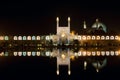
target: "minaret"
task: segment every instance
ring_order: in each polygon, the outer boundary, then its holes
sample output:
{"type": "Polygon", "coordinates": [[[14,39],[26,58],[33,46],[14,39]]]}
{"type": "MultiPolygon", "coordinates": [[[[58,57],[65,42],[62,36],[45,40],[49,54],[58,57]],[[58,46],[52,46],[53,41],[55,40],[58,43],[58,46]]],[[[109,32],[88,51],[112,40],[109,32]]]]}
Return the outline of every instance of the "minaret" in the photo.
{"type": "Polygon", "coordinates": [[[70,27],[70,17],[68,17],[68,27],[70,27]]]}
{"type": "Polygon", "coordinates": [[[57,23],[57,27],[59,27],[59,17],[56,18],[57,23]]]}
{"type": "Polygon", "coordinates": [[[86,23],[84,20],[83,28],[86,29],[87,28],[86,23]]]}
{"type": "Polygon", "coordinates": [[[97,18],[96,21],[96,28],[100,27],[98,25],[99,20],[97,18]]]}

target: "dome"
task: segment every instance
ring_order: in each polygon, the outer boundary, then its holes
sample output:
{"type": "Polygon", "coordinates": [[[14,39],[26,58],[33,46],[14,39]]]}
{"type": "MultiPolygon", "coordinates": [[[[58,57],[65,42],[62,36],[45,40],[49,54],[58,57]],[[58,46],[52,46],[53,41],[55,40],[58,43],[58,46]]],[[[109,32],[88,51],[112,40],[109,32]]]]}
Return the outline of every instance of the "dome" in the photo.
{"type": "Polygon", "coordinates": [[[96,21],[92,26],[92,28],[98,29],[101,28],[105,31],[103,32],[107,32],[106,27],[103,23],[99,22],[97,18],[96,21]]]}

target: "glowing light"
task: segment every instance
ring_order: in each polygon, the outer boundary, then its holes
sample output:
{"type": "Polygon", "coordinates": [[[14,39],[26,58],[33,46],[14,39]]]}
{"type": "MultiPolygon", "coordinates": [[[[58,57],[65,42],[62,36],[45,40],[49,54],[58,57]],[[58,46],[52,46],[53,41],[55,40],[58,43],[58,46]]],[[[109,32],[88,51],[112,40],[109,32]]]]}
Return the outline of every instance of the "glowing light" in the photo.
{"type": "Polygon", "coordinates": [[[100,51],[97,51],[97,56],[100,56],[100,51]]]}
{"type": "Polygon", "coordinates": [[[65,54],[63,54],[61,55],[62,59],[65,59],[66,58],[65,54]]]}
{"type": "Polygon", "coordinates": [[[92,55],[93,56],[97,55],[96,54],[93,50],[92,55]]]}
{"type": "Polygon", "coordinates": [[[95,40],[95,36],[92,36],[92,40],[95,40]]]}
{"type": "Polygon", "coordinates": [[[0,56],[4,56],[4,52],[2,52],[1,51],[0,56]]]}
{"type": "Polygon", "coordinates": [[[14,52],[14,56],[17,56],[17,52],[14,52]]]}
{"type": "Polygon", "coordinates": [[[0,36],[0,40],[4,40],[4,37],[2,36],[0,36]]]}
{"type": "Polygon", "coordinates": [[[50,54],[50,52],[46,52],[46,56],[49,56],[50,54]]]}
{"type": "Polygon", "coordinates": [[[61,37],[65,37],[65,33],[62,33],[61,37]]]}
{"type": "Polygon", "coordinates": [[[87,54],[89,56],[91,56],[91,52],[88,51],[87,54]]]}
{"type": "Polygon", "coordinates": [[[32,56],[35,56],[35,52],[32,52],[32,56]]]}
{"type": "Polygon", "coordinates": [[[40,56],[40,52],[37,52],[37,56],[40,56]]]}
{"type": "Polygon", "coordinates": [[[88,62],[84,61],[84,70],[86,70],[87,63],[88,62]]]}
{"type": "Polygon", "coordinates": [[[27,36],[27,40],[31,40],[31,36],[27,36]]]}
{"type": "Polygon", "coordinates": [[[96,72],[99,72],[99,69],[96,69],[96,72]]]}
{"type": "Polygon", "coordinates": [[[37,36],[37,40],[40,40],[40,36],[37,36]]]}
{"type": "Polygon", "coordinates": [[[71,73],[70,69],[68,72],[68,75],[72,74],[71,73]]]}
{"type": "Polygon", "coordinates": [[[22,40],[22,36],[18,36],[18,40],[22,40]]]}
{"type": "Polygon", "coordinates": [[[23,36],[23,40],[26,40],[26,36],[23,36]]]}
{"type": "Polygon", "coordinates": [[[100,36],[97,36],[97,40],[100,40],[100,36]]]}
{"type": "Polygon", "coordinates": [[[101,51],[101,55],[104,56],[105,56],[105,51],[101,51]]]}
{"type": "Polygon", "coordinates": [[[5,40],[9,40],[9,37],[7,36],[5,36],[5,40]]]}
{"type": "Polygon", "coordinates": [[[72,31],[71,34],[73,37],[75,35],[75,31],[72,31]]]}
{"type": "Polygon", "coordinates": [[[109,51],[106,51],[106,55],[109,56],[109,51]]]}
{"type": "Polygon", "coordinates": [[[14,36],[13,39],[16,40],[17,40],[17,36],[14,36]]]}
{"type": "Polygon", "coordinates": [[[111,56],[114,56],[114,51],[111,51],[111,56]]]}
{"type": "Polygon", "coordinates": [[[22,52],[18,52],[18,56],[22,56],[22,52]]]}
{"type": "Polygon", "coordinates": [[[80,50],[78,53],[78,56],[81,56],[82,55],[80,50]]]}
{"type": "Polygon", "coordinates": [[[70,21],[70,17],[68,17],[68,21],[70,21]]]}
{"type": "Polygon", "coordinates": [[[78,55],[75,51],[75,56],[77,56],[78,55]]]}
{"type": "Polygon", "coordinates": [[[23,52],[23,56],[26,56],[26,52],[23,52]]]}
{"type": "Polygon", "coordinates": [[[109,40],[109,36],[106,36],[106,40],[109,40]]]}
{"type": "Polygon", "coordinates": [[[115,55],[118,56],[119,54],[119,52],[117,51],[115,51],[115,55]]]}
{"type": "Polygon", "coordinates": [[[56,21],[59,21],[59,17],[58,18],[57,16],[56,21]]]}
{"type": "Polygon", "coordinates": [[[101,36],[101,40],[104,40],[105,38],[105,36],[101,36]]]}
{"type": "Polygon", "coordinates": [[[32,36],[32,40],[36,40],[36,37],[34,36],[32,36]]]}
{"type": "Polygon", "coordinates": [[[86,51],[83,51],[83,56],[86,56],[86,51]]]}
{"type": "Polygon", "coordinates": [[[57,75],[59,75],[59,70],[55,71],[57,72],[57,75]]]}
{"type": "Polygon", "coordinates": [[[86,36],[82,36],[82,39],[85,40],[86,40],[86,36]]]}
{"type": "Polygon", "coordinates": [[[118,40],[120,38],[117,36],[115,36],[115,39],[118,40]]]}
{"type": "Polygon", "coordinates": [[[46,40],[49,40],[51,38],[48,36],[46,36],[46,40]]]}
{"type": "Polygon", "coordinates": [[[114,36],[110,36],[110,40],[114,40],[114,36]]]}
{"type": "Polygon", "coordinates": [[[31,56],[31,52],[27,52],[27,55],[30,56],[31,56]]]}
{"type": "Polygon", "coordinates": [[[69,57],[73,60],[75,59],[75,56],[73,56],[69,57]]]}
{"type": "Polygon", "coordinates": [[[87,40],[90,40],[91,38],[91,36],[87,36],[87,40]]]}

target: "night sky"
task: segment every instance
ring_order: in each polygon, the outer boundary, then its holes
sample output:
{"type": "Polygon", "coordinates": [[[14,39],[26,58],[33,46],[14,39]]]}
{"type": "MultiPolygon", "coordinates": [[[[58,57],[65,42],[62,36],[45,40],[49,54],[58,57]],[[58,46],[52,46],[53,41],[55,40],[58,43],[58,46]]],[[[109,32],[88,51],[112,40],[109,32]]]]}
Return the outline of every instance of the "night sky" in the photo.
{"type": "Polygon", "coordinates": [[[94,23],[96,18],[100,19],[100,21],[104,23],[109,29],[119,32],[120,26],[119,22],[120,20],[120,11],[119,6],[120,8],[119,2],[113,1],[108,1],[98,0],[94,1],[90,0],[90,1],[85,0],[81,1],[71,1],[67,0],[67,1],[62,0],[58,1],[51,1],[53,0],[47,1],[26,1],[18,0],[16,1],[8,1],[0,2],[0,34],[7,35],[40,35],[52,33],[56,33],[56,17],[59,16],[60,18],[60,25],[62,26],[67,25],[67,17],[70,16],[71,18],[71,30],[76,30],[74,31],[79,32],[82,27],[83,22],[85,19],[88,26],[89,27],[91,27],[93,23],[94,23]]]}

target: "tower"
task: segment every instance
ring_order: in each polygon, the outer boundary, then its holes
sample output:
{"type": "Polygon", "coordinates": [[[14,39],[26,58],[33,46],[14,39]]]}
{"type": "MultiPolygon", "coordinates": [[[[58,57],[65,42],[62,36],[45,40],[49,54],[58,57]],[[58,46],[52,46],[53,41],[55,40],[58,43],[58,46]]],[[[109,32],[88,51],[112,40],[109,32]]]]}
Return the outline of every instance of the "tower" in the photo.
{"type": "Polygon", "coordinates": [[[87,28],[86,23],[84,20],[83,28],[86,29],[87,28]]]}

